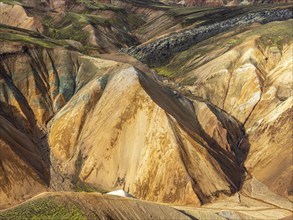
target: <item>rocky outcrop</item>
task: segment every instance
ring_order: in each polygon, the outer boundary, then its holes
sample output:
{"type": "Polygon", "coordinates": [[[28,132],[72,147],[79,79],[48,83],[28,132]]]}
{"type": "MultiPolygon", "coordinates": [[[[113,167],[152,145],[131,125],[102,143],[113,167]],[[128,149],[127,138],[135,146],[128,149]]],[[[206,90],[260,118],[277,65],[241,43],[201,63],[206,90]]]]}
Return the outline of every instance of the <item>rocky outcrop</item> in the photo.
{"type": "Polygon", "coordinates": [[[132,55],[144,63],[145,63],[152,67],[155,67],[163,65],[169,62],[171,58],[175,56],[179,52],[183,51],[187,49],[194,44],[211,37],[222,32],[224,32],[233,28],[250,24],[256,22],[265,23],[278,20],[286,20],[292,18],[292,11],[288,9],[283,10],[265,11],[260,12],[251,13],[235,18],[234,18],[208,25],[205,25],[188,30],[178,33],[171,34],[170,36],[164,37],[147,44],[136,47],[132,47],[125,49],[120,50],[131,55],[132,55]]]}
{"type": "MultiPolygon", "coordinates": [[[[165,109],[172,115],[166,115],[163,109],[157,106],[158,100],[152,101],[141,87],[136,75],[140,73],[129,67],[125,67],[109,77],[108,81],[104,78],[97,79],[88,84],[86,89],[82,89],[53,119],[49,139],[53,155],[57,158],[57,163],[61,173],[66,174],[67,178],[73,178],[69,176],[77,175],[79,180],[92,186],[108,191],[118,188],[122,188],[136,197],[154,201],[166,202],[178,204],[199,204],[213,199],[221,195],[232,193],[229,187],[230,184],[239,184],[240,177],[237,173],[238,166],[234,158],[230,159],[235,162],[229,162],[234,168],[226,168],[236,171],[229,171],[237,175],[233,176],[219,164],[215,166],[221,156],[212,154],[209,144],[196,133],[200,131],[195,130],[192,138],[177,124],[176,120],[184,120],[180,118],[181,112],[174,112],[175,107],[179,104],[169,91],[160,91],[160,87],[150,81],[153,90],[161,93],[170,100],[173,110],[169,108],[165,109]],[[195,146],[201,153],[197,155],[198,160],[191,160],[195,146]],[[209,174],[202,172],[202,169],[194,169],[194,167],[210,167],[209,174]],[[64,139],[68,134],[68,127],[72,128],[75,124],[75,129],[70,129],[70,139],[64,139]],[[214,178],[218,178],[217,185],[211,184],[214,178]],[[102,85],[103,81],[107,83],[104,90],[102,85]],[[231,183],[226,182],[226,178],[231,178],[231,183]],[[76,163],[80,164],[80,167],[76,167],[76,163]],[[74,106],[75,111],[70,110],[74,106]],[[113,116],[108,118],[109,113],[113,116]],[[116,108],[112,108],[113,104],[116,108]],[[94,131],[95,135],[91,135],[94,131]]],[[[186,124],[182,121],[187,130],[198,124],[186,124]]],[[[147,83],[143,77],[141,83],[147,83]]],[[[194,120],[190,111],[190,119],[194,120]]]]}
{"type": "Polygon", "coordinates": [[[64,11],[69,1],[63,0],[49,0],[50,4],[50,8],[55,11],[60,11],[60,12],[64,11]]]}
{"type": "Polygon", "coordinates": [[[2,2],[0,2],[0,12],[1,10],[0,19],[0,24],[8,25],[35,31],[42,28],[41,27],[35,20],[34,17],[28,16],[24,8],[20,5],[9,5],[2,2]]]}

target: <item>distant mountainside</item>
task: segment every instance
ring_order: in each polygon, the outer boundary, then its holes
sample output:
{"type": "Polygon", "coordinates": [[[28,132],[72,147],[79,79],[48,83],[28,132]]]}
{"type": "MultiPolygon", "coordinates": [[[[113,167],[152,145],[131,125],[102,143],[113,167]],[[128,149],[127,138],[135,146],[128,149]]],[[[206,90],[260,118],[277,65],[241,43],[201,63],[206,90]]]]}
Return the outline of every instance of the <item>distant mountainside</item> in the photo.
{"type": "Polygon", "coordinates": [[[167,1],[161,1],[161,2],[169,4],[177,4],[185,6],[239,6],[244,5],[263,4],[282,3],[292,3],[292,0],[179,0],[181,1],[177,0],[170,1],[166,0],[167,1]]]}
{"type": "Polygon", "coordinates": [[[46,1],[28,0],[16,1],[0,0],[0,219],[48,218],[115,219],[291,219],[293,186],[292,168],[292,114],[293,102],[292,93],[293,73],[292,4],[260,4],[248,6],[221,7],[232,2],[185,2],[185,5],[206,5],[201,7],[183,7],[172,1],[142,1],[138,0],[112,1],[79,0],[71,1],[46,1]],[[117,190],[135,198],[118,198],[114,195],[103,195],[117,190]]]}

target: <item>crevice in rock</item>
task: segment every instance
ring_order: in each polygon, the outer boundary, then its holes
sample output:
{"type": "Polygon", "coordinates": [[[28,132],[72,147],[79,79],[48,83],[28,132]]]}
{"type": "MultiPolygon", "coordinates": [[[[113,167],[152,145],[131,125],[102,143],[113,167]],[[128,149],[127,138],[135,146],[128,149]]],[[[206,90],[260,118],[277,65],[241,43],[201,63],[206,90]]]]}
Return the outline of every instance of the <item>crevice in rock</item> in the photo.
{"type": "Polygon", "coordinates": [[[193,191],[194,191],[201,203],[202,204],[204,204],[210,202],[210,198],[203,193],[201,189],[197,184],[196,180],[190,175],[187,163],[186,158],[189,158],[185,149],[185,147],[183,143],[179,134],[178,133],[178,129],[175,124],[171,118],[171,115],[170,117],[166,111],[166,115],[168,119],[169,125],[170,125],[177,142],[179,146],[179,150],[181,158],[182,163],[184,166],[185,170],[189,177],[192,184],[193,191]]]}
{"type": "Polygon", "coordinates": [[[230,75],[228,80],[227,89],[224,96],[223,101],[222,109],[225,109],[225,105],[226,101],[230,88],[231,79],[233,74],[230,70],[229,72],[229,76],[230,75]]]}
{"type": "Polygon", "coordinates": [[[26,99],[21,92],[15,85],[11,77],[11,76],[8,75],[6,70],[2,62],[2,60],[0,60],[0,76],[6,83],[6,84],[12,92],[20,107],[25,116],[32,126],[36,125],[37,124],[36,120],[35,115],[26,99]]]}
{"type": "Polygon", "coordinates": [[[57,70],[55,66],[54,59],[53,61],[52,55],[51,55],[49,50],[46,50],[52,66],[54,78],[54,83],[57,89],[57,93],[56,94],[53,90],[53,94],[51,94],[51,98],[53,101],[58,94],[59,94],[60,82],[59,75],[57,70]]]}
{"type": "Polygon", "coordinates": [[[252,114],[258,105],[261,100],[262,100],[262,96],[264,91],[263,92],[264,88],[264,83],[266,74],[258,67],[257,63],[255,64],[256,70],[256,77],[257,77],[260,89],[260,96],[258,100],[253,107],[247,116],[243,123],[243,127],[245,127],[246,124],[250,118],[252,114]]]}
{"type": "MultiPolygon", "coordinates": [[[[21,115],[19,111],[16,107],[6,103],[0,102],[0,107],[6,109],[10,109],[10,113],[7,112],[7,110],[1,112],[5,118],[9,120],[15,127],[17,129],[28,136],[31,141],[38,146],[43,160],[45,165],[45,169],[38,173],[42,179],[44,179],[48,185],[50,181],[50,174],[49,168],[51,163],[49,157],[49,153],[50,151],[45,132],[39,127],[36,117],[27,100],[22,93],[13,82],[12,78],[8,75],[7,70],[3,64],[3,57],[0,61],[0,78],[2,78],[12,93],[18,104],[22,113],[24,114],[25,118],[21,115]],[[28,122],[29,126],[25,125],[26,122],[28,122]],[[14,122],[20,120],[18,124],[14,122]]],[[[34,158],[25,158],[30,165],[31,163],[30,161],[34,158]]],[[[18,154],[20,152],[14,151],[18,154]]],[[[35,166],[36,170],[39,168],[35,166]]],[[[21,158],[24,155],[20,155],[21,158]]]]}

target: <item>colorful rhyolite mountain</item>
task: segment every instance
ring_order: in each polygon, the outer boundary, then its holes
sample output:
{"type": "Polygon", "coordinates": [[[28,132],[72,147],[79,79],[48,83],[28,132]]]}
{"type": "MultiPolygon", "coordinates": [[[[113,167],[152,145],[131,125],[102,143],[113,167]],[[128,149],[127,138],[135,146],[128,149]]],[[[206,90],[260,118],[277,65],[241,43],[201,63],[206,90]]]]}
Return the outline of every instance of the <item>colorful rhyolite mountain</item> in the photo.
{"type": "MultiPolygon", "coordinates": [[[[48,218],[85,219],[279,219],[292,217],[292,91],[293,75],[292,4],[231,7],[180,7],[169,1],[95,1],[91,0],[61,1],[14,1],[0,0],[0,210],[0,219],[48,218]]],[[[226,5],[232,2],[180,2],[194,5],[226,5]]]]}

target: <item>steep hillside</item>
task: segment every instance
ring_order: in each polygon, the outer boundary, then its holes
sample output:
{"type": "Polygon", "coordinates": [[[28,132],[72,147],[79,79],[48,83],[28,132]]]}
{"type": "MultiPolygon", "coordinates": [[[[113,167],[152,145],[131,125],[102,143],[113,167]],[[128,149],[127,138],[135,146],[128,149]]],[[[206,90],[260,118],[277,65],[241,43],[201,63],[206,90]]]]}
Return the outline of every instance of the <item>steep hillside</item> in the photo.
{"type": "MultiPolygon", "coordinates": [[[[90,187],[97,190],[108,191],[118,188],[126,189],[134,196],[155,201],[183,204],[201,204],[223,195],[229,195],[238,189],[242,180],[243,171],[236,159],[230,150],[223,149],[219,146],[215,151],[216,143],[202,128],[195,116],[194,108],[188,100],[159,85],[142,72],[126,64],[89,57],[59,49],[49,50],[40,50],[36,48],[28,48],[26,52],[21,52],[17,55],[4,57],[2,62],[12,65],[3,65],[2,76],[3,80],[2,89],[7,92],[2,96],[2,103],[10,103],[11,108],[3,108],[3,113],[11,122],[22,125],[19,129],[37,141],[44,141],[42,146],[43,150],[50,151],[51,174],[50,185],[54,190],[69,190],[90,187]],[[35,132],[31,133],[29,123],[34,123],[43,131],[39,134],[35,132]],[[19,77],[26,75],[26,81],[22,85],[19,77]],[[206,184],[218,178],[217,184],[206,184]],[[191,155],[196,155],[197,160],[190,160],[191,155]],[[159,166],[161,171],[158,173],[154,172],[159,166]],[[202,171],[208,168],[210,170],[207,174],[202,171]],[[7,81],[11,82],[11,87],[7,86],[7,81]],[[22,61],[20,66],[14,65],[22,61]],[[16,72],[8,72],[12,68],[16,72]],[[194,147],[201,153],[197,154],[194,147]]],[[[234,141],[238,140],[226,140],[225,144],[231,149],[236,147],[234,141]]],[[[226,122],[232,126],[238,126],[233,120],[226,122]]],[[[239,131],[236,139],[244,135],[239,131]]],[[[41,152],[44,158],[47,152],[41,152]]],[[[211,117],[216,118],[211,111],[211,117]]],[[[196,105],[202,105],[199,101],[196,105]]]]}
{"type": "Polygon", "coordinates": [[[267,218],[278,219],[292,216],[292,116],[292,72],[293,66],[292,5],[267,5],[229,8],[217,7],[179,7],[167,1],[53,1],[11,1],[1,0],[0,45],[0,207],[0,219],[43,218],[63,218],[146,219],[225,219],[267,218]],[[114,196],[99,194],[121,189],[136,198],[118,198],[114,196]]]}
{"type": "Polygon", "coordinates": [[[177,4],[185,6],[231,6],[250,5],[260,4],[279,3],[292,3],[292,1],[290,0],[263,0],[238,0],[168,0],[170,1],[166,0],[162,2],[164,2],[170,4],[177,4]]]}
{"type": "Polygon", "coordinates": [[[291,176],[292,170],[291,163],[293,158],[286,156],[292,154],[292,150],[289,146],[292,140],[290,133],[292,126],[290,119],[290,113],[292,109],[292,93],[291,89],[292,81],[292,41],[290,28],[293,20],[281,22],[273,22],[267,25],[251,27],[249,31],[235,31],[222,36],[215,37],[175,56],[171,63],[157,69],[163,74],[171,76],[177,83],[182,84],[181,89],[189,98],[197,100],[201,99],[212,103],[236,119],[247,133],[249,144],[249,153],[245,165],[251,175],[263,181],[274,190],[282,195],[288,195],[292,187],[291,176]],[[283,124],[282,132],[274,132],[278,125],[283,124]],[[213,45],[211,50],[211,42],[218,42],[213,45]],[[267,161],[263,167],[261,161],[267,161]]]}

